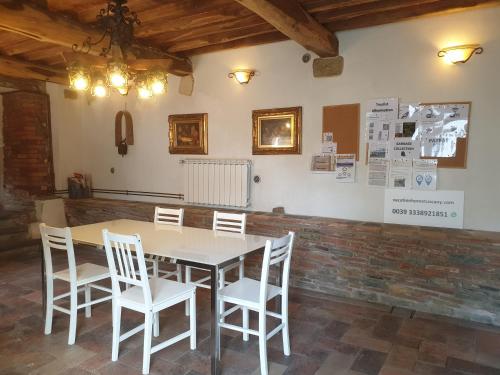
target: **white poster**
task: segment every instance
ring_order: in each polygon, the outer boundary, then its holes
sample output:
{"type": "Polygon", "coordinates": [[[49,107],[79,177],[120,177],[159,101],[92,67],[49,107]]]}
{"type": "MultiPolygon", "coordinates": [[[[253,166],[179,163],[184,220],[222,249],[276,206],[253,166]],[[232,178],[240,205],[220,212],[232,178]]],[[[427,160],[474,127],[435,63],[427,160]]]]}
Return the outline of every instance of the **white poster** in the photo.
{"type": "Polygon", "coordinates": [[[384,217],[384,222],[388,223],[453,228],[463,228],[464,191],[423,191],[392,189],[385,190],[384,217]]]}
{"type": "Polygon", "coordinates": [[[368,186],[386,187],[388,182],[389,160],[385,159],[375,158],[370,158],[368,162],[368,186]]]}
{"type": "Polygon", "coordinates": [[[382,98],[378,99],[368,100],[366,112],[372,114],[368,116],[373,116],[382,119],[394,120],[398,118],[399,112],[398,106],[399,102],[399,98],[382,98]]]}
{"type": "Polygon", "coordinates": [[[323,142],[321,148],[321,153],[326,154],[336,154],[337,150],[337,143],[335,142],[323,142]]]}
{"type": "Polygon", "coordinates": [[[422,122],[428,122],[433,123],[442,121],[444,119],[445,107],[444,105],[424,105],[420,107],[419,115],[421,123],[422,122]]]}
{"type": "Polygon", "coordinates": [[[397,160],[391,160],[389,180],[389,188],[402,189],[410,189],[412,185],[412,160],[402,159],[397,160]]]}
{"type": "Polygon", "coordinates": [[[421,145],[420,140],[414,140],[411,138],[397,138],[390,142],[389,150],[389,154],[391,159],[407,159],[411,160],[420,158],[420,149],[421,145]]]}
{"type": "Polygon", "coordinates": [[[386,120],[374,119],[367,118],[367,127],[366,138],[367,142],[378,141],[387,141],[391,132],[391,122],[386,120]]]}
{"type": "Polygon", "coordinates": [[[442,126],[436,126],[425,130],[421,137],[421,157],[453,157],[456,155],[456,151],[457,137],[453,134],[444,132],[442,126]]]}
{"type": "Polygon", "coordinates": [[[437,186],[437,167],[438,161],[435,159],[420,159],[418,160],[413,160],[413,188],[419,190],[436,190],[437,186]]]}
{"type": "Polygon", "coordinates": [[[336,182],[345,183],[355,183],[356,161],[356,154],[337,154],[336,157],[336,177],[335,175],[336,182]]]}

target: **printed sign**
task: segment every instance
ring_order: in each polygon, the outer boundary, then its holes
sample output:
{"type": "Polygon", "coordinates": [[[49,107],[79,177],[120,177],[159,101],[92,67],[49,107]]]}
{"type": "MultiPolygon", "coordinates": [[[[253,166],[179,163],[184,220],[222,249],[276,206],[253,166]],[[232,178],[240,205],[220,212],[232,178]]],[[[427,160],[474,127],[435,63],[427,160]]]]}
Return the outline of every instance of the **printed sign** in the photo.
{"type": "Polygon", "coordinates": [[[367,116],[382,119],[397,119],[399,112],[398,106],[399,102],[399,98],[382,98],[380,99],[369,100],[367,104],[367,108],[366,112],[370,114],[367,116]]]}
{"type": "Polygon", "coordinates": [[[389,223],[452,228],[463,228],[464,191],[423,191],[392,189],[385,190],[384,218],[384,222],[389,223]]]}

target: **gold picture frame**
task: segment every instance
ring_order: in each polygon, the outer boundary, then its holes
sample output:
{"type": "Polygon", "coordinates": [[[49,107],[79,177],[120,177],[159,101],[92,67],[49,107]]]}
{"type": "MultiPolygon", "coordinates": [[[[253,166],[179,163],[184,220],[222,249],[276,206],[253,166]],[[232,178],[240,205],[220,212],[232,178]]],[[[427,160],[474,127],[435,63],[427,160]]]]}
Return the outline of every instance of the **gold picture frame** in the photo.
{"type": "Polygon", "coordinates": [[[253,126],[252,131],[252,150],[254,155],[300,154],[301,154],[302,120],[302,107],[290,107],[288,108],[281,108],[258,110],[254,110],[252,113],[253,126]]]}
{"type": "Polygon", "coordinates": [[[208,113],[198,113],[196,114],[187,114],[171,115],[168,117],[169,125],[169,152],[172,154],[208,154],[208,113]]]}

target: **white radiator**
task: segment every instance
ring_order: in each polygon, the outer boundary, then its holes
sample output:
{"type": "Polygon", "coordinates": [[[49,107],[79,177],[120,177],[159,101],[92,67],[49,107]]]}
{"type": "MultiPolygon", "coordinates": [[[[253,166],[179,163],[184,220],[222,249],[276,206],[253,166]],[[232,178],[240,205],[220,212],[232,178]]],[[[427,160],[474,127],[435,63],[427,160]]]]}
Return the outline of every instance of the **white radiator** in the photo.
{"type": "Polygon", "coordinates": [[[208,205],[234,207],[249,207],[250,201],[251,160],[201,159],[187,159],[182,161],[185,167],[184,174],[184,202],[189,203],[208,205]]]}

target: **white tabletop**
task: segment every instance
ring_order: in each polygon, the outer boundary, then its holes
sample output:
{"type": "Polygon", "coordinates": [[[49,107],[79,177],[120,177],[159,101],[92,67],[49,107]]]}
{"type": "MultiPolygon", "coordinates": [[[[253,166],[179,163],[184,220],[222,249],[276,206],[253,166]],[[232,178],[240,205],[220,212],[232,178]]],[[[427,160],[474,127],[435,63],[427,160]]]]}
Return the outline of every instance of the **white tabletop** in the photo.
{"type": "Polygon", "coordinates": [[[145,253],[210,265],[218,265],[232,259],[264,247],[267,240],[271,240],[275,238],[253,235],[243,235],[225,232],[216,232],[212,230],[189,227],[179,227],[168,225],[156,224],[149,222],[122,219],[86,225],[78,226],[71,228],[73,240],[78,243],[93,245],[103,245],[102,230],[107,228],[110,232],[124,234],[140,234],[143,247],[145,253]]]}

